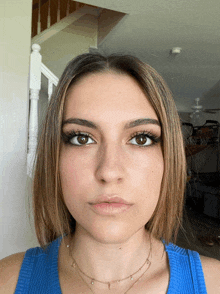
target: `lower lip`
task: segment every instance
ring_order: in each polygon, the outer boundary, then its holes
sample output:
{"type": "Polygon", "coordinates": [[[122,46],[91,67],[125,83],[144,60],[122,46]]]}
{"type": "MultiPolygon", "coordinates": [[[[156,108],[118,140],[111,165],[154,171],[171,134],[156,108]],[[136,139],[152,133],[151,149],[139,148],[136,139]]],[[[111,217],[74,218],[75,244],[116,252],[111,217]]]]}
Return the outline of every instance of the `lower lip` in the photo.
{"type": "Polygon", "coordinates": [[[100,214],[106,215],[110,215],[115,214],[122,213],[128,210],[131,206],[132,205],[121,203],[99,203],[97,204],[93,204],[91,205],[94,210],[100,214]]]}

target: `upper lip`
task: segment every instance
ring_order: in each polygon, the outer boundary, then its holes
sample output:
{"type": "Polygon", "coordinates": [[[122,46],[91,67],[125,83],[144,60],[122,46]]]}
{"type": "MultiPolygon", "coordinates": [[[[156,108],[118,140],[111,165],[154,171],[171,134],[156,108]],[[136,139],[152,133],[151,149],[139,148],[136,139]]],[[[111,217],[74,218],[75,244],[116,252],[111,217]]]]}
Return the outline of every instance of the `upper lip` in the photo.
{"type": "Polygon", "coordinates": [[[105,195],[101,195],[99,196],[93,201],[88,204],[90,204],[95,205],[93,204],[108,203],[118,203],[130,205],[133,204],[129,202],[124,199],[117,196],[105,195]]]}

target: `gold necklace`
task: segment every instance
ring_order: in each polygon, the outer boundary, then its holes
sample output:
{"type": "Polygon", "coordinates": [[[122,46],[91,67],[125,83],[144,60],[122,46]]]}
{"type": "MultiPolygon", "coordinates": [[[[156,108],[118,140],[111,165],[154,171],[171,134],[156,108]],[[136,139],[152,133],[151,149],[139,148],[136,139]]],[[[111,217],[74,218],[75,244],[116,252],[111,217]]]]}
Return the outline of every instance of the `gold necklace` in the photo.
{"type": "MultiPolygon", "coordinates": [[[[83,271],[82,271],[73,257],[72,254],[70,254],[72,258],[73,261],[71,266],[76,269],[92,281],[91,282],[90,284],[93,285],[95,281],[103,284],[107,284],[108,286],[109,291],[110,289],[112,284],[117,282],[118,283],[120,282],[128,279],[133,280],[133,276],[137,274],[144,266],[146,264],[148,264],[148,266],[146,270],[144,272],[129,288],[124,294],[126,294],[141,278],[146,272],[149,268],[151,264],[150,260],[149,262],[149,258],[151,251],[151,241],[150,244],[150,248],[148,256],[145,261],[143,265],[135,272],[131,275],[130,275],[125,278],[108,282],[98,280],[89,276],[83,271]]],[[[95,294],[91,288],[88,284],[83,278],[79,272],[79,275],[83,281],[91,291],[91,292],[95,294]]],[[[70,247],[68,244],[67,247],[70,247]]]]}
{"type": "MultiPolygon", "coordinates": [[[[149,268],[151,264],[150,260],[148,263],[149,265],[148,267],[140,277],[122,294],[124,294],[128,293],[129,290],[142,278],[149,268]]],[[[95,293],[92,289],[79,273],[79,275],[82,280],[85,284],[90,290],[93,294],[95,294],[95,293]]]]}
{"type": "Polygon", "coordinates": [[[147,258],[142,266],[134,273],[133,274],[126,277],[122,279],[110,281],[110,282],[101,281],[96,279],[89,276],[84,272],[82,271],[78,265],[73,257],[72,256],[73,262],[71,266],[74,268],[77,267],[80,272],[84,275],[91,280],[91,283],[93,286],[94,282],[97,282],[108,285],[108,289],[110,290],[111,284],[113,284],[117,282],[118,283],[122,281],[126,280],[130,278],[130,280],[133,280],[133,276],[137,274],[144,266],[147,263],[149,263],[149,259],[148,258],[150,257],[147,257],[147,258]]]}

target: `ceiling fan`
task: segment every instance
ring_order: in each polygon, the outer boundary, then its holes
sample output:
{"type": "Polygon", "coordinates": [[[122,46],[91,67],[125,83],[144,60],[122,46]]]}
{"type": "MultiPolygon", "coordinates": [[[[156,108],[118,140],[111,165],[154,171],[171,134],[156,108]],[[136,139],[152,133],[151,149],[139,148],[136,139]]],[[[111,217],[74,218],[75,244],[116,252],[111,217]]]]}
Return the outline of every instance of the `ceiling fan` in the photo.
{"type": "Polygon", "coordinates": [[[189,115],[190,121],[191,122],[182,122],[182,128],[184,139],[186,144],[191,145],[196,145],[197,146],[195,150],[194,151],[190,150],[190,155],[195,154],[200,151],[201,151],[203,147],[209,144],[218,142],[219,138],[220,123],[218,121],[214,120],[207,119],[207,118],[204,113],[209,113],[214,114],[218,112],[216,111],[220,111],[220,108],[212,109],[204,109],[203,111],[203,106],[199,104],[200,98],[196,98],[195,101],[195,105],[192,106],[193,112],[189,115]],[[199,144],[199,148],[197,148],[198,146],[199,144]]]}
{"type": "Polygon", "coordinates": [[[208,109],[203,109],[203,106],[201,105],[199,105],[200,98],[195,98],[195,106],[194,104],[191,108],[194,110],[192,111],[196,111],[200,112],[199,111],[207,113],[214,114],[218,112],[216,111],[220,111],[220,108],[208,109]]]}
{"type": "Polygon", "coordinates": [[[208,123],[215,124],[219,126],[220,125],[218,121],[214,120],[210,120],[210,117],[207,121],[207,117],[204,113],[215,114],[219,111],[220,111],[220,108],[212,109],[204,109],[203,111],[203,106],[199,104],[200,98],[196,98],[195,101],[195,105],[194,105],[191,107],[193,110],[189,116],[190,120],[190,124],[194,127],[199,127],[204,126],[208,123]]]}

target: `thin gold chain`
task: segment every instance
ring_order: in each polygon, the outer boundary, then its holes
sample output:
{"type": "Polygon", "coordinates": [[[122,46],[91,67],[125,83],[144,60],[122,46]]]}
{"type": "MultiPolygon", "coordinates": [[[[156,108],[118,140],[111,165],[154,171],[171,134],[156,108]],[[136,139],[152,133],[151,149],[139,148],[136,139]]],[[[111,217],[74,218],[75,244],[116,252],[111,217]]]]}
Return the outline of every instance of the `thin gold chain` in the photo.
{"type": "Polygon", "coordinates": [[[90,290],[93,294],[95,294],[92,289],[88,284],[83,278],[80,274],[79,272],[79,275],[82,280],[90,290]]]}
{"type": "MultiPolygon", "coordinates": [[[[127,294],[130,289],[142,278],[149,268],[151,264],[150,260],[149,263],[147,264],[149,264],[147,268],[141,276],[123,293],[126,294],[127,294]]],[[[79,275],[82,280],[90,290],[93,294],[95,294],[95,293],[85,280],[83,278],[79,272],[79,275]]]]}
{"type": "Polygon", "coordinates": [[[143,268],[145,264],[149,262],[149,254],[145,261],[143,265],[135,272],[131,275],[129,275],[129,276],[122,279],[110,281],[110,282],[101,281],[96,279],[89,276],[84,272],[82,271],[73,257],[72,256],[73,262],[71,266],[74,267],[76,265],[79,271],[84,275],[91,280],[91,284],[95,283],[93,282],[95,281],[103,284],[107,284],[109,289],[110,289],[110,285],[116,283],[116,282],[120,282],[126,280],[130,278],[132,280],[133,280],[133,276],[135,275],[143,268]]]}
{"type": "Polygon", "coordinates": [[[149,266],[148,267],[140,277],[130,286],[126,292],[123,293],[125,294],[139,281],[144,275],[148,270],[151,264],[150,260],[149,262],[149,266]]]}
{"type": "MultiPolygon", "coordinates": [[[[88,284],[83,278],[80,273],[80,272],[90,279],[91,279],[91,284],[94,284],[94,280],[95,281],[105,284],[108,284],[109,291],[110,289],[111,282],[112,283],[123,281],[127,279],[132,277],[132,281],[133,279],[133,275],[137,274],[143,267],[147,262],[148,266],[147,268],[135,282],[128,288],[124,294],[128,293],[133,286],[141,279],[151,266],[151,262],[149,260],[150,254],[152,249],[152,245],[150,241],[150,248],[148,256],[146,260],[142,266],[132,275],[130,275],[127,277],[120,280],[116,280],[109,282],[105,282],[97,280],[93,278],[92,278],[83,272],[79,267],[72,255],[71,253],[71,256],[73,260],[73,262],[71,266],[74,268],[77,267],[78,273],[80,277],[82,280],[90,290],[93,294],[95,294],[92,289],[88,284]]],[[[68,246],[69,248],[69,245],[68,246]]]]}

